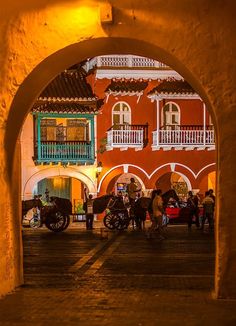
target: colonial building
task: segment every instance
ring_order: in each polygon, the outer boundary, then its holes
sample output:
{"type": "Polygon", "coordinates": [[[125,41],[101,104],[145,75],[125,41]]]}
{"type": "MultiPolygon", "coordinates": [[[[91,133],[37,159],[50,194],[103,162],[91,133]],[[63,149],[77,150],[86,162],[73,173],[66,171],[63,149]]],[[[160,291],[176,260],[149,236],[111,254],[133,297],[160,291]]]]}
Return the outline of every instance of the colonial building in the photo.
{"type": "Polygon", "coordinates": [[[86,81],[85,71],[81,68],[77,66],[76,70],[72,68],[63,72],[54,79],[44,90],[40,95],[27,118],[23,128],[21,137],[22,147],[22,175],[23,179],[22,186],[22,197],[25,199],[31,198],[36,194],[40,194],[44,195],[46,191],[53,195],[69,198],[73,201],[74,207],[81,205],[81,198],[83,198],[83,189],[81,186],[81,181],[88,187],[90,191],[96,193],[96,180],[92,168],[96,160],[95,148],[96,120],[96,116],[99,112],[103,101],[97,98],[90,86],[86,81]]]}
{"type": "Polygon", "coordinates": [[[190,85],[175,71],[159,62],[147,58],[130,55],[98,56],[61,73],[43,90],[33,107],[24,125],[21,138],[22,144],[22,198],[30,198],[37,193],[43,194],[47,190],[52,194],[70,198],[76,208],[83,199],[83,188],[87,187],[95,196],[119,190],[125,191],[129,180],[132,175],[146,196],[153,188],[160,187],[164,191],[174,187],[179,195],[184,197],[189,189],[202,193],[209,188],[215,188],[215,146],[214,131],[210,116],[203,101],[190,85]]]}
{"type": "Polygon", "coordinates": [[[203,194],[206,189],[215,187],[215,146],[214,131],[211,118],[202,100],[189,84],[177,73],[162,63],[146,58],[129,55],[118,55],[114,56],[101,56],[88,61],[86,67],[91,85],[98,96],[105,99],[102,109],[102,113],[97,118],[98,160],[104,167],[98,181],[98,193],[105,193],[113,190],[124,189],[131,175],[135,177],[137,181],[145,194],[155,187],[160,187],[165,191],[172,187],[178,191],[179,195],[184,196],[188,190],[192,189],[203,194]]]}

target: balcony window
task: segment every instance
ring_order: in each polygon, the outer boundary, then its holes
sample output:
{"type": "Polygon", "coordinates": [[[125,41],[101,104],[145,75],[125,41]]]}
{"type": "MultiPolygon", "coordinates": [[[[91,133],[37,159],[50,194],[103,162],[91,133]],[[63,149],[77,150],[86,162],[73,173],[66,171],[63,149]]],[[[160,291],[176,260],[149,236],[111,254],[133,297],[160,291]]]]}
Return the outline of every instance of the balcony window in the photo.
{"type": "Polygon", "coordinates": [[[67,120],[67,140],[85,141],[89,141],[89,122],[84,119],[69,119],[71,120],[67,120]]]}
{"type": "Polygon", "coordinates": [[[180,124],[180,110],[178,106],[174,103],[170,102],[163,107],[163,125],[166,130],[176,130],[180,124]]]}
{"type": "Polygon", "coordinates": [[[59,142],[68,141],[90,141],[89,122],[85,119],[41,119],[41,141],[55,141],[59,142]]]}
{"type": "Polygon", "coordinates": [[[47,141],[56,140],[56,119],[42,119],[41,122],[41,140],[43,141],[47,141]]]}
{"type": "Polygon", "coordinates": [[[127,103],[123,102],[119,102],[117,103],[116,103],[112,110],[112,124],[115,125],[131,124],[131,110],[127,103]]]}

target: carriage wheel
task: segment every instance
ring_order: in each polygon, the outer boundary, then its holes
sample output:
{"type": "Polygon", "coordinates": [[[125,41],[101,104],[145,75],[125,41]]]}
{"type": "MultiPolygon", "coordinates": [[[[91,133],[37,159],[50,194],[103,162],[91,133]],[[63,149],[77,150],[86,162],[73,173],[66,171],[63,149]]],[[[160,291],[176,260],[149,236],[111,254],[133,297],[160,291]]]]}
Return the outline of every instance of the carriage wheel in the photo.
{"type": "Polygon", "coordinates": [[[55,232],[59,232],[63,231],[69,225],[68,221],[68,217],[63,215],[61,212],[57,212],[53,214],[50,214],[52,215],[46,217],[45,224],[48,229],[55,232]],[[67,224],[68,222],[68,225],[67,224]]]}
{"type": "Polygon", "coordinates": [[[63,229],[63,230],[67,229],[70,223],[70,217],[68,216],[64,216],[66,217],[66,221],[64,226],[63,229]]]}
{"type": "Polygon", "coordinates": [[[39,228],[41,226],[41,222],[40,218],[36,217],[33,217],[29,222],[29,226],[32,228],[39,228]]]}
{"type": "Polygon", "coordinates": [[[111,230],[117,229],[116,228],[117,222],[117,218],[116,214],[110,212],[109,214],[105,215],[104,220],[103,218],[103,222],[105,226],[106,227],[111,230]]]}
{"type": "Polygon", "coordinates": [[[116,229],[119,230],[124,230],[128,228],[130,221],[127,211],[123,211],[121,212],[117,212],[116,214],[118,221],[116,224],[116,229]]]}

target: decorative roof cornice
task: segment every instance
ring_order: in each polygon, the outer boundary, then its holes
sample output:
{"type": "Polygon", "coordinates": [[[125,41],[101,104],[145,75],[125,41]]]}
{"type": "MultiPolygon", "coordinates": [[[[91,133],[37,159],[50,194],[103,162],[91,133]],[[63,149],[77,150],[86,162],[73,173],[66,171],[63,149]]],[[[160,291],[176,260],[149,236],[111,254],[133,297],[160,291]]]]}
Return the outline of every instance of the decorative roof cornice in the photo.
{"type": "Polygon", "coordinates": [[[198,96],[198,95],[188,82],[184,80],[168,79],[162,82],[148,93],[148,98],[153,98],[154,96],[164,98],[162,97],[174,96],[178,96],[178,95],[187,97],[198,96]]]}
{"type": "Polygon", "coordinates": [[[112,80],[110,84],[105,91],[106,95],[111,95],[109,94],[118,95],[135,95],[139,96],[143,94],[143,92],[148,85],[148,81],[145,81],[141,79],[138,80],[128,79],[115,80],[117,79],[113,80],[112,80]]]}
{"type": "Polygon", "coordinates": [[[99,113],[102,103],[103,105],[103,100],[98,100],[97,102],[84,104],[67,102],[39,102],[35,103],[31,111],[34,113],[68,113],[91,114],[95,114],[99,113]]]}

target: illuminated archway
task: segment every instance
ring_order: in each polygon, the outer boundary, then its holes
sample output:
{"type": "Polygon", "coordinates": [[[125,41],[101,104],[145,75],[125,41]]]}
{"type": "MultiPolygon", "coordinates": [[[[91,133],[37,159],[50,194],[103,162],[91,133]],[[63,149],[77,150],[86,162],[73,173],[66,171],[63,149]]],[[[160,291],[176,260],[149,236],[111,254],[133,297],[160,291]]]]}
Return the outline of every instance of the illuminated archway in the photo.
{"type": "MultiPolygon", "coordinates": [[[[130,184],[130,178],[133,177],[137,180],[136,181],[140,187],[142,191],[145,191],[146,188],[145,185],[140,177],[133,173],[126,173],[120,174],[120,173],[118,174],[110,180],[110,181],[107,188],[107,193],[109,193],[113,188],[114,190],[115,185],[120,182],[123,182],[125,177],[125,182],[126,186],[129,182],[130,184]],[[122,181],[119,180],[122,179],[122,181]]],[[[115,191],[122,190],[117,188],[115,191]]],[[[124,189],[123,189],[124,191],[126,190],[124,189]]]]}
{"type": "Polygon", "coordinates": [[[190,182],[188,178],[183,174],[179,172],[169,172],[162,174],[156,181],[156,188],[160,188],[164,193],[170,189],[174,189],[179,197],[183,198],[187,196],[187,192],[192,189],[191,183],[190,182]]]}
{"type": "Polygon", "coordinates": [[[32,194],[32,190],[37,183],[42,180],[49,177],[66,176],[77,179],[84,183],[87,186],[90,193],[96,193],[96,186],[93,181],[92,179],[91,179],[86,175],[73,169],[74,168],[62,168],[58,167],[52,168],[52,167],[37,172],[29,178],[24,186],[23,191],[23,197],[27,194],[32,194]]]}

